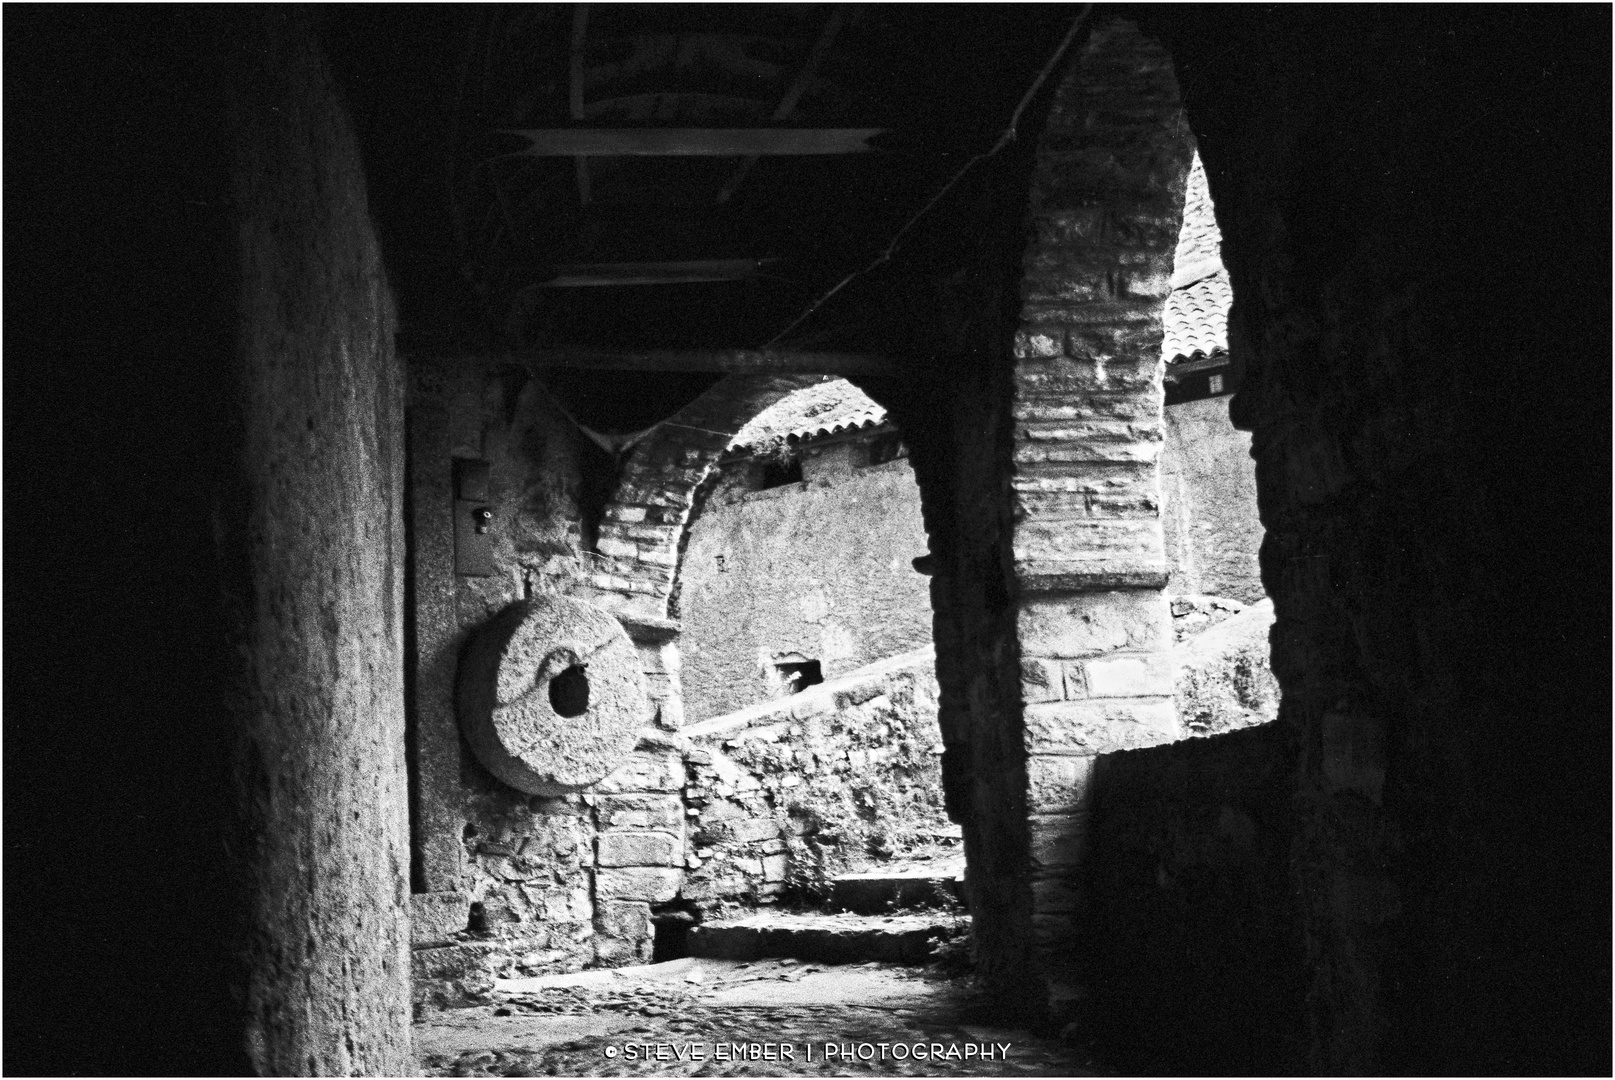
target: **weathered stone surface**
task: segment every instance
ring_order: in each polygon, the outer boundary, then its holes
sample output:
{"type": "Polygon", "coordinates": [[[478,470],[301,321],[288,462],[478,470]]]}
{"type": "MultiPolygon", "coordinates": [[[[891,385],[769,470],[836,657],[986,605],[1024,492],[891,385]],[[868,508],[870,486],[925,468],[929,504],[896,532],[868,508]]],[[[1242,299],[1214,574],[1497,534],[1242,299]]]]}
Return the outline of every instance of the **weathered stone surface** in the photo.
{"type": "Polygon", "coordinates": [[[637,750],[620,758],[621,764],[603,780],[593,786],[593,791],[602,794],[657,792],[675,792],[682,788],[685,779],[682,757],[677,751],[669,750],[655,751],[637,750]]]}
{"type": "Polygon", "coordinates": [[[425,893],[411,895],[411,940],[414,947],[441,945],[454,941],[457,935],[467,930],[471,900],[469,896],[461,893],[425,893]]]}
{"type": "Polygon", "coordinates": [[[1158,592],[1146,589],[1067,597],[1030,597],[1023,601],[1017,619],[1022,651],[1031,656],[1081,658],[1125,649],[1142,652],[1160,651],[1169,647],[1171,640],[1170,615],[1165,598],[1158,592]]]}
{"type": "Polygon", "coordinates": [[[686,627],[682,640],[687,715],[699,722],[782,696],[783,686],[774,662],[792,655],[818,661],[822,678],[834,679],[873,662],[931,644],[931,616],[927,579],[913,570],[912,560],[928,550],[918,489],[907,459],[867,465],[871,433],[866,438],[817,447],[811,439],[797,447],[807,484],[757,490],[759,462],[744,458],[722,468],[691,527],[682,570],[679,609],[686,627]]]}
{"type": "MultiPolygon", "coordinates": [[[[1042,702],[1059,700],[1066,696],[1065,677],[1059,663],[1027,656],[1021,660],[1021,687],[1023,700],[1027,702],[1042,702]]],[[[1077,675],[1080,679],[1080,668],[1077,675]]]]}
{"type": "Polygon", "coordinates": [[[530,794],[553,795],[581,789],[608,776],[637,741],[639,728],[651,719],[637,652],[616,618],[598,607],[573,599],[549,595],[513,605],[482,628],[464,653],[458,678],[458,703],[461,727],[479,760],[500,780],[530,794]]]}
{"type": "Polygon", "coordinates": [[[1086,696],[1093,698],[1156,696],[1173,692],[1173,663],[1170,654],[1159,652],[1138,654],[1110,654],[1102,658],[1090,659],[1082,662],[1083,685],[1086,696]]]}
{"type": "Polygon", "coordinates": [[[410,969],[415,992],[415,1005],[442,1008],[466,1004],[473,999],[490,991],[496,973],[508,958],[506,950],[496,942],[469,942],[449,946],[414,949],[410,956],[410,969]]]}
{"type": "Polygon", "coordinates": [[[1025,710],[1026,740],[1029,753],[1091,755],[1155,745],[1180,738],[1177,714],[1172,698],[1164,697],[1092,699],[1030,705],[1025,710]]]}
{"type": "Polygon", "coordinates": [[[1173,573],[1167,589],[1174,594],[1211,594],[1254,604],[1264,595],[1257,555],[1264,534],[1257,511],[1255,466],[1249,433],[1235,429],[1228,415],[1228,398],[1216,397],[1172,405],[1165,409],[1165,441],[1160,459],[1164,538],[1173,573]]]}
{"type": "Polygon", "coordinates": [[[1180,721],[1186,734],[1206,735],[1272,721],[1278,716],[1279,686],[1271,670],[1269,637],[1274,621],[1273,601],[1264,600],[1183,642],[1174,650],[1176,703],[1180,721]]]}
{"type": "MultiPolygon", "coordinates": [[[[1033,862],[1037,867],[1069,870],[1081,867],[1089,846],[1088,833],[1090,825],[1086,811],[1077,813],[1034,814],[1030,820],[1031,849],[1033,862]]],[[[1067,800],[1067,805],[1073,807],[1080,804],[1077,800],[1067,800]]],[[[1046,798],[1044,804],[1056,804],[1056,799],[1046,798]]]]}
{"type": "MultiPolygon", "coordinates": [[[[227,130],[234,139],[228,262],[219,259],[222,295],[234,292],[234,396],[217,404],[239,424],[239,445],[213,447],[220,467],[213,484],[236,502],[214,512],[211,526],[222,542],[216,566],[230,578],[230,637],[243,662],[219,708],[232,710],[242,864],[237,1037],[254,1071],[267,1075],[401,1075],[411,1071],[410,1030],[407,785],[404,758],[402,377],[393,349],[394,309],[368,213],[360,152],[307,15],[257,8],[240,23],[240,65],[227,130]]],[[[214,360],[222,363],[232,346],[224,339],[214,360]]]]}
{"type": "Polygon", "coordinates": [[[831,883],[830,900],[835,909],[865,914],[886,914],[899,907],[945,906],[958,903],[964,899],[963,863],[957,862],[929,867],[877,870],[839,875],[831,883]]]}
{"type": "Polygon", "coordinates": [[[726,823],[721,829],[730,841],[742,844],[758,841],[774,839],[779,836],[780,828],[776,821],[765,819],[747,819],[726,823]]]}
{"type": "Polygon", "coordinates": [[[597,841],[597,864],[602,867],[640,867],[681,865],[683,861],[683,845],[678,835],[664,832],[632,833],[626,831],[601,834],[597,841]]]}
{"type": "Polygon", "coordinates": [[[1026,764],[1028,783],[1028,807],[1034,813],[1070,813],[1086,807],[1094,758],[1090,756],[1060,755],[1030,755],[1026,764]]]}
{"type": "Polygon", "coordinates": [[[665,868],[635,867],[631,868],[603,869],[596,871],[596,896],[601,899],[630,900],[658,903],[670,901],[678,894],[683,875],[682,870],[665,868]]]}
{"type": "Polygon", "coordinates": [[[598,822],[602,831],[623,830],[681,830],[685,819],[683,802],[677,795],[649,793],[645,794],[600,794],[596,804],[598,822]]]}
{"type": "Polygon", "coordinates": [[[748,902],[788,885],[808,899],[823,899],[835,874],[874,868],[883,858],[936,854],[959,845],[941,806],[934,657],[928,648],[893,657],[773,703],[766,703],[684,729],[698,747],[689,758],[692,781],[685,798],[700,808],[690,853],[703,864],[693,872],[684,896],[704,900],[722,895],[748,902]]]}
{"type": "Polygon", "coordinates": [[[650,906],[647,901],[604,901],[597,905],[594,920],[596,931],[606,936],[635,941],[650,936],[652,932],[650,906]]]}

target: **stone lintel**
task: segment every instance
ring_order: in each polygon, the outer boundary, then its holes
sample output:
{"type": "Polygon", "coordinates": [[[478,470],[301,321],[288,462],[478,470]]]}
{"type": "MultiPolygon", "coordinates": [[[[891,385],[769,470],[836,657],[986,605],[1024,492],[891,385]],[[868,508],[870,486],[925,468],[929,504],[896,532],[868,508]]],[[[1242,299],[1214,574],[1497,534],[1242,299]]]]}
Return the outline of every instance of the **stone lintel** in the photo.
{"type": "Polygon", "coordinates": [[[1171,569],[1165,564],[1156,562],[1108,562],[1100,563],[1069,560],[1018,561],[1015,568],[1017,581],[1022,593],[1059,594],[1075,594],[1112,591],[1122,589],[1165,589],[1171,569]]]}

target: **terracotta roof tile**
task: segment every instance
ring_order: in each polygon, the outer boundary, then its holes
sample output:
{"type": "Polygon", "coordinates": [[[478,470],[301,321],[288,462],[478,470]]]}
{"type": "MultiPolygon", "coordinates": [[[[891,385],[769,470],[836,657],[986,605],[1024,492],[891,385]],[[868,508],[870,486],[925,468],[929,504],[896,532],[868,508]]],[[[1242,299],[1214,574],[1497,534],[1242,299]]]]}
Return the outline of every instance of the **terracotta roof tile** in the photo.
{"type": "Polygon", "coordinates": [[[1192,165],[1186,193],[1184,218],[1176,254],[1173,290],[1168,299],[1164,316],[1163,356],[1168,363],[1183,362],[1227,352],[1227,317],[1232,298],[1228,275],[1220,260],[1221,240],[1202,164],[1197,154],[1192,165]]]}
{"type": "Polygon", "coordinates": [[[839,377],[795,391],[761,412],[743,427],[729,444],[731,449],[752,447],[773,438],[803,439],[874,427],[886,421],[886,411],[851,383],[839,377]]]}

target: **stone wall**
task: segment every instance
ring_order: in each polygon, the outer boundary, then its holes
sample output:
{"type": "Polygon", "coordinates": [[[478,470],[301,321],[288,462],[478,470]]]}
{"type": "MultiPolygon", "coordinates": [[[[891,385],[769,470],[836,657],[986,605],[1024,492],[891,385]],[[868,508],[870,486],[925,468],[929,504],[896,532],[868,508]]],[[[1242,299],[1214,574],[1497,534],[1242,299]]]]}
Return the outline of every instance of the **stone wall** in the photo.
{"type": "Polygon", "coordinates": [[[1240,377],[1230,414],[1252,434],[1264,537],[1260,565],[1277,613],[1271,655],[1294,745],[1292,873],[1307,967],[1308,1068],[1324,1072],[1606,1071],[1609,1062],[1608,809],[1607,559],[1586,560],[1591,537],[1574,508],[1608,502],[1608,430],[1607,381],[1609,251],[1582,243],[1578,230],[1608,234],[1607,160],[1607,108],[1586,109],[1582,87],[1597,81],[1577,40],[1608,34],[1608,14],[1513,10],[1482,15],[1406,10],[1368,21],[1346,13],[1183,17],[1173,27],[1173,49],[1215,200],[1235,296],[1229,346],[1240,377]],[[1220,66],[1258,43],[1262,75],[1220,66]]]}
{"type": "Polygon", "coordinates": [[[234,189],[239,267],[240,486],[219,517],[244,559],[233,599],[246,657],[236,709],[236,757],[243,821],[237,840],[250,891],[243,946],[248,962],[245,1041],[255,1071],[266,1074],[401,1074],[412,1070],[408,1004],[408,835],[404,749],[402,377],[392,349],[393,307],[370,222],[358,149],[304,15],[264,10],[248,31],[258,45],[237,101],[238,151],[234,189]]]}
{"type": "MultiPolygon", "coordinates": [[[[489,987],[494,975],[546,972],[646,959],[650,948],[649,902],[664,890],[644,874],[622,870],[612,842],[598,837],[621,826],[619,796],[637,806],[672,797],[684,781],[682,762],[652,725],[620,772],[579,794],[532,798],[497,781],[474,757],[461,734],[454,706],[460,653],[470,635],[498,612],[530,595],[586,591],[592,558],[583,550],[578,494],[582,478],[577,430],[528,371],[514,366],[422,362],[413,363],[410,403],[412,659],[411,746],[413,760],[415,997],[417,1006],[451,1004],[489,987]],[[454,460],[488,461],[493,574],[473,576],[455,573],[454,460]]],[[[677,703],[677,661],[663,626],[630,624],[653,704],[677,703]]],[[[655,713],[663,724],[677,711],[671,708],[655,713]]]]}
{"type": "Polygon", "coordinates": [[[957,851],[959,828],[948,822],[943,808],[934,655],[930,646],[868,666],[779,701],[768,702],[687,728],[689,782],[684,794],[690,820],[687,876],[680,895],[698,908],[712,909],[725,903],[753,904],[784,895],[809,903],[827,899],[829,880],[839,874],[869,870],[893,859],[927,858],[957,851]]]}
{"type": "Polygon", "coordinates": [[[1167,587],[1168,593],[1223,596],[1251,605],[1264,597],[1257,555],[1264,535],[1257,510],[1255,463],[1250,452],[1250,435],[1235,428],[1228,416],[1228,397],[1211,397],[1167,406],[1164,411],[1164,435],[1160,457],[1162,522],[1170,574],[1167,587]]]}
{"type": "Polygon", "coordinates": [[[743,457],[725,466],[691,524],[679,581],[684,707],[688,721],[695,722],[734,711],[786,692],[774,667],[776,658],[817,660],[827,681],[877,660],[929,643],[931,635],[928,584],[911,563],[927,551],[918,489],[906,460],[870,465],[868,438],[814,441],[798,449],[804,481],[761,490],[761,463],[743,457]]]}

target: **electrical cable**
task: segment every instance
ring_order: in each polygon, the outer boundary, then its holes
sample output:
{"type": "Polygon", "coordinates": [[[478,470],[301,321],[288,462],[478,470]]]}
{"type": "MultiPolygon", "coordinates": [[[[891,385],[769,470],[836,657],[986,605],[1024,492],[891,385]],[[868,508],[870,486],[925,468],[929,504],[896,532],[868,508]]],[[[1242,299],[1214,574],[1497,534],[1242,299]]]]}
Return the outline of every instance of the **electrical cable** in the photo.
{"type": "Polygon", "coordinates": [[[903,237],[978,163],[997,154],[1016,138],[1018,122],[1026,109],[1060,61],[1091,13],[1093,4],[1085,5],[1054,52],[1011,115],[1008,125],[990,150],[974,156],[901,227],[881,254],[867,266],[849,274],[807,308],[802,314],[760,347],[765,349],[773,347],[852,281],[871,272],[884,263],[890,261],[903,237]]]}

